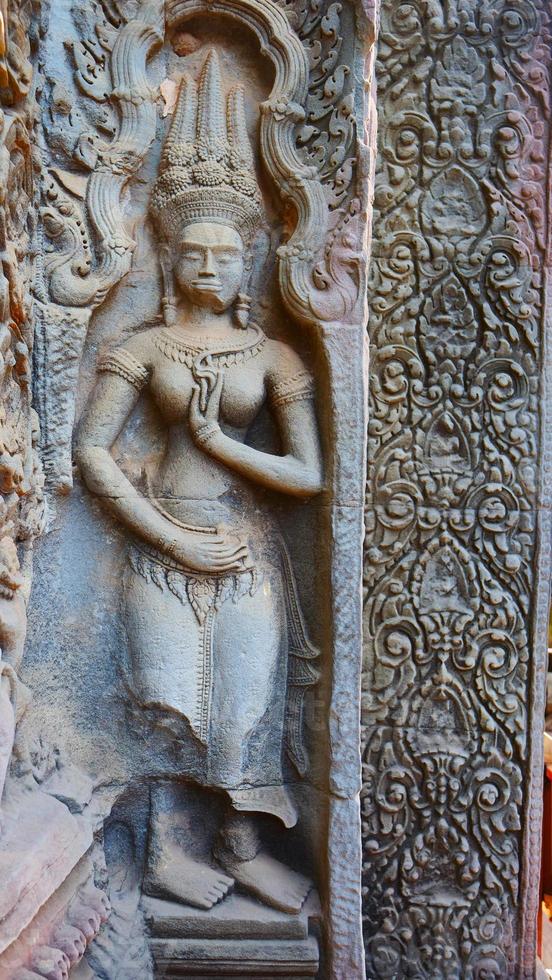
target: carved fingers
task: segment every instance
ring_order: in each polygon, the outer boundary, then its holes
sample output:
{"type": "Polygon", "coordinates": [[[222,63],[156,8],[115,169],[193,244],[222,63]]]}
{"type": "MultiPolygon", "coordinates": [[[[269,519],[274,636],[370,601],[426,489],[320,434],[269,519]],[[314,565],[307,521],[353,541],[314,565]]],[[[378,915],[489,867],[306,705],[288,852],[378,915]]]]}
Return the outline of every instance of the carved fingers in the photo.
{"type": "Polygon", "coordinates": [[[210,439],[220,431],[219,420],[224,377],[223,369],[219,368],[211,371],[209,377],[201,377],[198,382],[194,385],[189,410],[189,422],[192,435],[195,441],[199,446],[204,447],[210,439]]]}
{"type": "Polygon", "coordinates": [[[171,555],[185,566],[199,572],[210,574],[218,574],[236,572],[241,572],[252,566],[251,560],[246,542],[238,537],[219,533],[202,536],[196,533],[184,535],[181,540],[176,540],[171,547],[171,555]]]}
{"type": "Polygon", "coordinates": [[[67,980],[69,975],[70,963],[66,954],[61,950],[48,946],[39,946],[33,952],[31,963],[32,969],[36,971],[41,977],[47,978],[47,980],[67,980]]]}
{"type": "Polygon", "coordinates": [[[110,910],[109,900],[102,890],[89,883],[80,889],[67,910],[65,919],[57,925],[48,945],[43,942],[33,947],[26,957],[27,966],[20,967],[13,975],[13,980],[68,980],[72,967],[77,965],[84,955],[88,943],[94,939],[103,923],[107,920],[110,910]]]}

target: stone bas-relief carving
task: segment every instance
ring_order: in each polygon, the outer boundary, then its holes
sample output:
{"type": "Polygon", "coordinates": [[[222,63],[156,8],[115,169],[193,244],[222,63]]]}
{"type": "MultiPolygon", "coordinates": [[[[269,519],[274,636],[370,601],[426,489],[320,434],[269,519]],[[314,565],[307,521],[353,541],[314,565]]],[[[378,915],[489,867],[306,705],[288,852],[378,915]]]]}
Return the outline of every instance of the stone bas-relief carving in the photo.
{"type": "Polygon", "coordinates": [[[101,376],[79,430],[77,457],[88,486],[133,535],[125,581],[125,620],[132,652],[128,687],[137,704],[154,716],[155,724],[186,722],[199,746],[197,770],[183,775],[227,793],[230,804],[211,865],[198,864],[175,839],[178,790],[167,804],[168,786],[153,786],[148,864],[143,887],[147,893],[207,909],[223,898],[236,882],[268,904],[288,912],[299,912],[311,884],[263,850],[254,813],[269,815],[291,828],[298,818],[281,771],[284,741],[296,765],[302,765],[301,716],[289,715],[288,683],[314,683],[316,673],[295,672],[291,662],[317,658],[306,636],[292,568],[277,526],[254,492],[255,484],[305,498],[317,493],[322,487],[322,468],[313,403],[313,380],[298,356],[283,343],[269,340],[248,318],[245,289],[251,239],[263,215],[245,123],[243,90],[237,86],[224,95],[218,58],[213,49],[206,58],[198,84],[185,74],[151,198],[151,210],[161,235],[166,293],[164,300],[165,325],[140,333],[100,361],[101,376]],[[109,453],[141,392],[148,387],[167,430],[166,452],[152,477],[149,497],[137,493],[109,453]],[[282,445],[282,455],[271,455],[244,444],[245,435],[266,399],[270,398],[282,445]]]}
{"type": "MultiPolygon", "coordinates": [[[[60,878],[92,874],[82,858],[96,829],[95,879],[113,898],[113,913],[74,974],[82,979],[166,975],[315,975],[319,947],[308,921],[321,915],[326,939],[319,973],[350,980],[363,976],[358,940],[357,669],[361,470],[363,465],[362,349],[367,171],[363,141],[362,53],[354,40],[374,31],[357,6],[263,0],[178,0],[61,5],[55,0],[42,42],[40,157],[43,208],[37,237],[35,390],[48,492],[63,491],[37,553],[27,650],[21,660],[30,543],[40,526],[40,469],[34,462],[26,359],[33,339],[28,309],[29,121],[25,115],[32,6],[14,3],[2,11],[1,66],[8,196],[3,254],[6,371],[0,401],[7,406],[1,490],[5,506],[1,780],[15,754],[3,806],[3,844],[24,831],[51,872],[38,902],[62,908],[60,878]],[[164,162],[152,202],[159,238],[153,247],[144,216],[158,168],[162,102],[188,67],[195,84],[211,39],[196,17],[208,19],[226,71],[245,23],[250,46],[274,68],[273,89],[239,69],[260,118],[252,149],[263,181],[268,260],[248,293],[241,276],[260,202],[245,138],[232,156],[225,137],[241,127],[239,97],[226,82],[213,144],[196,160],[195,143],[164,162]],[[220,710],[216,664],[233,666],[214,626],[241,651],[261,649],[264,677],[251,698],[249,724],[263,739],[230,740],[220,720],[245,728],[246,697],[231,716],[220,710]],[[176,429],[149,481],[125,480],[125,437],[140,450],[159,418],[165,435],[176,429]],[[265,385],[287,454],[241,442],[248,421],[259,422],[265,385]],[[183,194],[211,186],[217,208],[185,223],[177,209],[164,217],[175,177],[183,194]],[[96,365],[102,369],[77,449],[92,493],[85,495],[70,463],[73,425],[96,365]],[[324,491],[314,444],[287,422],[306,410],[312,373],[324,452],[324,491]],[[25,747],[45,727],[91,773],[89,782],[49,763],[48,737],[27,755],[25,747]],[[10,821],[9,799],[17,775],[58,788],[10,821]],[[321,713],[309,770],[300,735],[301,690],[313,694],[321,713]],[[157,310],[156,258],[164,265],[165,324],[146,325],[157,310]],[[216,320],[237,345],[220,347],[205,300],[226,298],[216,320]],[[262,788],[259,812],[237,809],[252,773],[262,788]],[[185,632],[188,671],[162,675],[185,632]],[[130,653],[124,686],[114,667],[129,635],[130,653]],[[277,492],[286,484],[289,510],[263,494],[267,484],[277,492]],[[274,343],[280,315],[291,320],[283,348],[274,343]],[[267,890],[267,860],[277,862],[276,889],[267,890]],[[306,353],[307,372],[286,362],[298,349],[306,353]],[[320,891],[322,911],[307,896],[308,876],[320,891]],[[108,418],[102,393],[119,390],[108,418]],[[193,465],[184,471],[176,462],[184,446],[193,465]],[[276,527],[281,513],[291,560],[276,527]],[[114,512],[115,522],[101,515],[98,499],[114,512]],[[114,597],[124,597],[123,631],[114,597]],[[312,561],[306,538],[321,542],[312,561]],[[189,302],[196,278],[202,303],[189,302]],[[251,492],[260,506],[238,503],[251,492]],[[32,711],[21,680],[33,690],[32,711]],[[24,481],[34,471],[37,494],[24,481]]],[[[548,499],[538,515],[534,478],[547,252],[543,200],[547,146],[548,23],[543,3],[519,1],[423,7],[383,4],[380,55],[381,154],[371,301],[372,401],[366,580],[365,900],[368,977],[533,976],[540,758],[527,746],[526,729],[540,719],[538,655],[533,655],[546,591],[535,578],[535,523],[545,539],[548,499]]],[[[17,970],[64,977],[84,942],[44,926],[38,950],[23,948],[17,970]]],[[[17,898],[1,918],[12,953],[37,921],[37,911],[17,898]]],[[[201,112],[186,81],[176,133],[201,112]]],[[[82,936],[92,939],[100,917],[85,912],[82,936]]],[[[18,861],[13,896],[33,862],[18,861]]]]}
{"type": "Polygon", "coordinates": [[[6,980],[35,980],[54,977],[58,980],[66,980],[73,968],[79,965],[89,944],[108,920],[109,908],[105,892],[91,885],[82,885],[78,873],[63,884],[56,896],[39,911],[31,926],[24,930],[3,958],[5,965],[0,964],[0,976],[6,980]]]}
{"type": "Polygon", "coordinates": [[[25,728],[90,774],[89,799],[84,804],[66,765],[47,779],[96,829],[95,880],[108,893],[113,911],[75,975],[109,980],[163,975],[362,976],[360,913],[358,703],[363,460],[364,243],[367,182],[355,115],[362,102],[361,75],[347,67],[359,56],[352,9],[324,3],[307,9],[258,1],[178,3],[72,5],[62,29],[45,33],[41,64],[42,232],[46,249],[38,254],[35,383],[50,520],[37,560],[25,676],[34,693],[39,715],[25,728]],[[323,967],[316,921],[324,919],[323,967]],[[50,718],[57,708],[65,719],[56,729],[50,718]],[[349,453],[352,431],[361,435],[349,453]]]}
{"type": "Polygon", "coordinates": [[[33,541],[41,532],[43,512],[41,467],[37,456],[37,417],[31,406],[30,377],[30,357],[33,342],[32,333],[30,283],[33,262],[28,254],[33,227],[33,216],[30,206],[33,194],[31,133],[33,107],[29,95],[30,72],[28,32],[32,10],[30,4],[13,4],[3,25],[0,47],[0,162],[2,191],[0,197],[0,772],[0,802],[1,806],[15,739],[16,725],[28,706],[30,694],[19,678],[26,630],[26,607],[30,588],[33,541]]]}
{"type": "MultiPolygon", "coordinates": [[[[44,169],[42,222],[47,246],[39,261],[44,274],[37,277],[37,338],[43,370],[35,385],[38,410],[42,420],[42,452],[47,482],[60,492],[68,492],[72,484],[71,442],[79,366],[91,314],[130,268],[136,243],[131,223],[125,220],[125,197],[155,135],[156,93],[147,69],[163,36],[162,5],[144,1],[139,4],[94,4],[84,12],[76,3],[73,8],[77,38],[66,43],[75,65],[70,82],[57,63],[47,60],[42,97],[42,140],[49,165],[44,169]]],[[[310,12],[300,3],[222,3],[216,6],[171,0],[166,6],[166,24],[178,52],[182,18],[202,13],[224,20],[228,15],[250,26],[278,71],[274,89],[260,108],[264,162],[287,207],[293,209],[296,226],[288,240],[278,248],[280,286],[289,311],[301,321],[359,323],[363,316],[363,182],[355,180],[355,153],[362,167],[362,144],[358,141],[353,108],[353,77],[345,55],[355,38],[342,38],[341,5],[316,3],[310,12]]],[[[366,43],[373,37],[373,24],[366,22],[366,43]]]]}
{"type": "Polygon", "coordinates": [[[364,819],[365,934],[369,977],[479,978],[534,977],[534,932],[538,899],[542,729],[549,555],[548,502],[539,497],[537,484],[550,485],[544,462],[547,452],[539,434],[541,372],[545,370],[543,306],[547,263],[544,202],[549,154],[548,103],[550,63],[549,10],[539,2],[446,5],[399,7],[383,2],[378,68],[379,160],[376,182],[371,297],[371,403],[366,553],[364,819]],[[545,566],[537,567],[537,530],[542,536],[545,566]]]}
{"type": "MultiPolygon", "coordinates": [[[[30,585],[30,558],[33,540],[41,527],[41,475],[36,453],[36,416],[30,406],[30,369],[29,358],[32,345],[29,286],[31,263],[26,254],[32,229],[29,207],[32,195],[30,128],[30,106],[24,103],[21,115],[0,109],[1,160],[3,193],[0,208],[1,287],[0,304],[0,483],[1,502],[0,515],[0,702],[0,796],[1,800],[12,752],[17,717],[21,717],[28,701],[28,695],[18,677],[24,647],[26,624],[26,606],[30,585]]],[[[11,30],[4,39],[5,51],[4,106],[28,94],[28,85],[20,90],[20,83],[27,80],[28,68],[14,39],[19,39],[30,11],[26,10],[19,16],[12,10],[11,30]],[[22,73],[14,72],[18,64],[22,73]]]]}
{"type": "MultiPolygon", "coordinates": [[[[70,963],[75,965],[107,916],[106,897],[91,884],[93,869],[87,853],[92,843],[92,829],[75,819],[69,808],[46,789],[47,780],[39,776],[35,748],[21,728],[33,710],[33,694],[23,680],[27,609],[31,587],[34,544],[44,528],[43,474],[38,452],[39,428],[37,415],[31,406],[31,359],[33,351],[33,315],[31,285],[34,268],[32,241],[35,232],[33,134],[35,104],[32,92],[32,45],[35,53],[40,10],[36,4],[11,2],[0,10],[0,427],[0,977],[4,980],[28,977],[67,976],[70,963]]],[[[64,782],[59,763],[58,790],[64,782]]]]}

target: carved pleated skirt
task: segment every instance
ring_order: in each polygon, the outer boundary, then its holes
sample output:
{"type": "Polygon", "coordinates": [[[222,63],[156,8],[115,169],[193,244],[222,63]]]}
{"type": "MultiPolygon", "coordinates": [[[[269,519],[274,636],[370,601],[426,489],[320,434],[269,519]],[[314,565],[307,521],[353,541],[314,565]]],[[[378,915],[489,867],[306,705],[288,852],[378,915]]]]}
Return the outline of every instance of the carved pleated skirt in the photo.
{"type": "Polygon", "coordinates": [[[129,642],[127,686],[144,715],[169,724],[184,718],[187,733],[180,736],[198,744],[200,763],[188,776],[201,784],[226,791],[237,810],[273,813],[289,827],[297,821],[295,809],[285,784],[283,762],[285,751],[300,773],[307,765],[302,736],[302,709],[305,692],[316,680],[316,651],[308,641],[289,558],[277,526],[264,512],[236,494],[230,493],[214,501],[190,501],[178,504],[187,526],[204,535],[222,529],[247,541],[252,562],[244,572],[215,576],[189,572],[167,555],[138,541],[131,545],[125,583],[125,624],[129,642]]]}

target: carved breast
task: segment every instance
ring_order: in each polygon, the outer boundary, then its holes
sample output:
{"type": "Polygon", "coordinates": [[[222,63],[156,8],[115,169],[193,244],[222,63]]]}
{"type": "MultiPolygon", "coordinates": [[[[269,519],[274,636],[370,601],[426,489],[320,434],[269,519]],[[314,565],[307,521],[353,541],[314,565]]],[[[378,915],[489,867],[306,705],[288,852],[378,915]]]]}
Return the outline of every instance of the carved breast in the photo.
{"type": "MultiPolygon", "coordinates": [[[[235,364],[222,368],[224,375],[220,420],[230,427],[238,429],[247,429],[257,416],[266,398],[264,365],[260,358],[243,364],[235,364]]],[[[156,404],[168,426],[176,425],[187,419],[194,383],[192,371],[187,365],[168,361],[164,358],[164,363],[155,365],[150,382],[150,389],[156,404]]]]}

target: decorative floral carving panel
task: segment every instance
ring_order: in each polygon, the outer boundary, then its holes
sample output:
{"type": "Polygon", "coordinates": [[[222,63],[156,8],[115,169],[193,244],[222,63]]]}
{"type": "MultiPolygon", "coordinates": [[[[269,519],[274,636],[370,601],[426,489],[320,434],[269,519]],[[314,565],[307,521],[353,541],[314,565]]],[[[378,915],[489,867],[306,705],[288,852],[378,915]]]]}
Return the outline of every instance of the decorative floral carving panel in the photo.
{"type": "Polygon", "coordinates": [[[379,133],[370,291],[371,386],[366,554],[363,829],[367,975],[371,978],[494,978],[533,976],[538,853],[528,840],[538,824],[540,766],[538,732],[544,658],[544,631],[538,632],[536,549],[539,528],[540,376],[543,368],[550,45],[549,10],[540,2],[397,3],[383,0],[377,69],[379,133]],[[532,751],[529,734],[533,719],[537,729],[532,751]]]}

